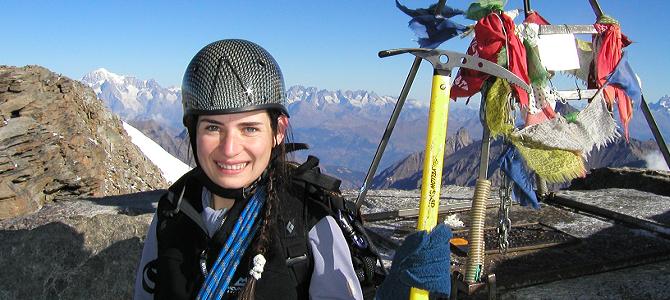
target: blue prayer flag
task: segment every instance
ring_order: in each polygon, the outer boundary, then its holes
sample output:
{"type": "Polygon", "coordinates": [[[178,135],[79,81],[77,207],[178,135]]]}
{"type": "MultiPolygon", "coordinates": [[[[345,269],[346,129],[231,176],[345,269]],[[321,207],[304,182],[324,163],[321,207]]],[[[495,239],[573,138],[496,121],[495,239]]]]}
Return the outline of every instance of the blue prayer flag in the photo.
{"type": "Polygon", "coordinates": [[[501,171],[505,173],[512,182],[513,186],[513,195],[515,200],[523,206],[531,205],[534,208],[539,208],[539,205],[537,197],[533,188],[533,178],[530,173],[525,167],[523,159],[516,148],[511,145],[500,157],[498,161],[501,171]]]}
{"type": "Polygon", "coordinates": [[[435,5],[431,5],[429,8],[412,10],[402,5],[396,0],[396,6],[407,15],[413,17],[408,26],[414,31],[417,36],[420,47],[433,49],[437,47],[443,42],[456,36],[464,32],[468,27],[454,22],[448,18],[465,13],[461,10],[445,6],[438,15],[434,15],[435,5]]]}
{"type": "Polygon", "coordinates": [[[626,94],[633,100],[637,103],[641,103],[641,95],[642,93],[640,84],[637,76],[630,65],[627,60],[626,52],[624,52],[617,66],[613,72],[608,76],[607,83],[609,84],[616,85],[623,89],[626,94]]]}

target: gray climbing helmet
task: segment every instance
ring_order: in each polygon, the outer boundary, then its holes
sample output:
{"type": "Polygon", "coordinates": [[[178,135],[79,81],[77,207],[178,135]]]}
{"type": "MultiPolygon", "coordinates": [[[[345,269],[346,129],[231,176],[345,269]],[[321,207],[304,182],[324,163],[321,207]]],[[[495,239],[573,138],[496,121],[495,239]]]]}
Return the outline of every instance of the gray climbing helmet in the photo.
{"type": "Polygon", "coordinates": [[[286,96],[283,77],[278,64],[268,52],[257,44],[245,40],[233,39],[228,39],[214,42],[206,46],[195,55],[187,67],[182,84],[182,101],[184,113],[184,122],[186,126],[188,116],[234,113],[263,109],[277,109],[288,116],[287,110],[285,106],[286,96]]]}

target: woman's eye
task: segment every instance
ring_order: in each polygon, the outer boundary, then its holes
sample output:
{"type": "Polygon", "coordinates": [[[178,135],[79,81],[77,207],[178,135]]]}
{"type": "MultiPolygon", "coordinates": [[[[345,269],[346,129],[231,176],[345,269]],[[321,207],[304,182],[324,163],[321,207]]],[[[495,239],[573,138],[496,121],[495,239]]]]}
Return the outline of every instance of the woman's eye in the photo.
{"type": "Polygon", "coordinates": [[[259,131],[258,128],[252,127],[246,127],[243,129],[245,133],[250,134],[251,134],[255,133],[259,131]]]}
{"type": "Polygon", "coordinates": [[[214,132],[219,130],[218,126],[214,125],[207,125],[205,128],[206,131],[210,132],[214,132]]]}

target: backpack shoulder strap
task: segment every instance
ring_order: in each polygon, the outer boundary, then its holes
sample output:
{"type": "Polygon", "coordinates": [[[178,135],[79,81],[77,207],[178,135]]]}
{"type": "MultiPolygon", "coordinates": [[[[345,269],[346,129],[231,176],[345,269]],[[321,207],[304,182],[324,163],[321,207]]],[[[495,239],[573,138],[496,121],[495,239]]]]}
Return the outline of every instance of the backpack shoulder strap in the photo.
{"type": "Polygon", "coordinates": [[[207,232],[207,229],[204,223],[200,214],[196,210],[189,202],[188,200],[184,201],[184,195],[186,191],[186,185],[181,190],[180,195],[177,197],[172,191],[168,191],[165,196],[160,199],[164,201],[164,204],[161,208],[161,203],[159,203],[159,209],[158,209],[160,213],[159,217],[166,217],[171,218],[180,212],[182,212],[205,232],[207,232]]]}
{"type": "Polygon", "coordinates": [[[292,175],[292,180],[300,180],[310,184],[316,187],[319,187],[328,191],[335,191],[339,192],[341,180],[331,176],[321,173],[320,169],[318,168],[319,160],[316,156],[309,155],[306,161],[302,164],[298,166],[295,170],[292,175]]]}
{"type": "Polygon", "coordinates": [[[290,174],[289,186],[282,188],[281,193],[282,204],[277,218],[280,241],[286,257],[286,264],[298,285],[308,289],[313,267],[313,260],[309,245],[308,231],[320,220],[327,215],[333,215],[329,205],[325,204],[321,199],[314,199],[323,189],[323,185],[333,189],[338,189],[341,181],[321,173],[318,167],[319,159],[310,155],[306,161],[299,165],[295,163],[289,163],[290,174]]]}
{"type": "Polygon", "coordinates": [[[293,189],[288,189],[282,188],[279,196],[282,204],[278,209],[278,213],[276,218],[279,242],[283,250],[286,265],[299,290],[308,290],[313,266],[313,259],[308,244],[307,210],[304,199],[300,195],[293,192],[293,189]]]}

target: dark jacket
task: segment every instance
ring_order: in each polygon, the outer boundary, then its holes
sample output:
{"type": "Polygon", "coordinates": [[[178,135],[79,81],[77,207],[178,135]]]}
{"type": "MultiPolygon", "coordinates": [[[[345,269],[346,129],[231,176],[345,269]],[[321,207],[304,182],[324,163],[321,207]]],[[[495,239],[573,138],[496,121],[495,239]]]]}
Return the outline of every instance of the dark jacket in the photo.
{"type": "MultiPolygon", "coordinates": [[[[168,192],[159,201],[157,213],[156,234],[158,245],[158,258],[145,266],[143,272],[143,278],[149,278],[148,273],[155,273],[155,299],[195,299],[204,279],[202,261],[206,261],[207,272],[211,268],[241,212],[246,205],[246,201],[237,201],[228,212],[224,223],[211,239],[198,218],[203,209],[202,202],[202,186],[191,171],[170,187],[168,192]],[[182,201],[188,203],[198,215],[190,216],[182,209],[175,211],[182,190],[184,194],[182,201]]],[[[312,274],[313,262],[309,248],[307,234],[314,224],[328,215],[327,210],[315,203],[305,200],[290,188],[278,186],[279,205],[274,206],[274,225],[271,229],[269,248],[265,256],[267,261],[262,276],[256,283],[255,295],[256,299],[309,299],[310,278],[312,274]],[[287,267],[287,258],[294,258],[288,260],[295,264],[287,267]],[[285,227],[291,228],[290,232],[285,227]]],[[[251,244],[243,256],[227,291],[229,298],[235,298],[245,283],[252,265],[251,261],[254,255],[251,244]]]]}

